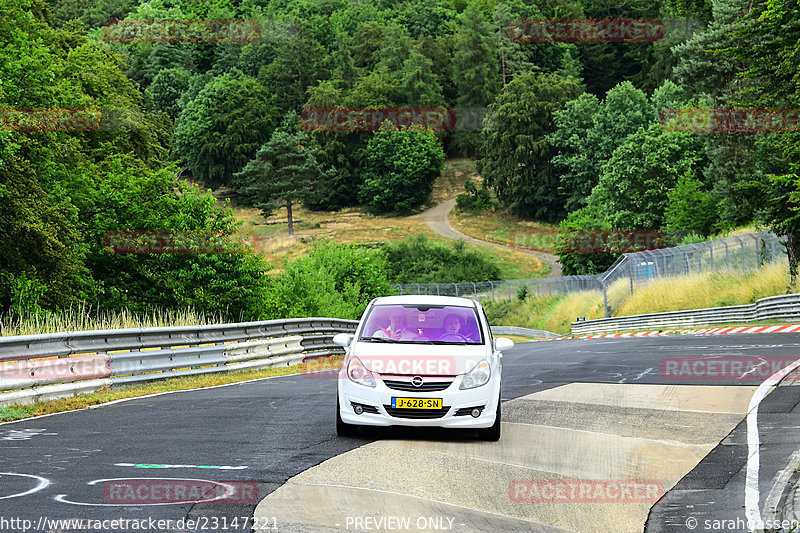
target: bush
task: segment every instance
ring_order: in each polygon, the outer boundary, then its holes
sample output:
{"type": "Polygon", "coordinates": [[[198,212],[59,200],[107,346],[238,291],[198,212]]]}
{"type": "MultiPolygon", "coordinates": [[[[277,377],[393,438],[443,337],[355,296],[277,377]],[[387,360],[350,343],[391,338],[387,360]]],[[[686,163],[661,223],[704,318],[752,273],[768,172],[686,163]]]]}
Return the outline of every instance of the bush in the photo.
{"type": "Polygon", "coordinates": [[[387,278],[386,263],[381,251],[323,241],[314,245],[311,253],[286,265],[285,271],[274,280],[268,295],[267,314],[271,319],[314,316],[358,319],[372,298],[390,294],[390,286],[387,278]]]}
{"type": "Polygon", "coordinates": [[[467,194],[459,194],[456,199],[456,206],[459,211],[471,211],[477,213],[497,208],[497,204],[493,198],[490,191],[483,184],[479,190],[472,180],[467,180],[464,185],[467,194]]]}
{"type": "Polygon", "coordinates": [[[516,292],[517,299],[521,302],[525,301],[526,298],[528,294],[528,290],[527,285],[523,285],[518,288],[516,292]]]}
{"type": "MultiPolygon", "coordinates": [[[[587,275],[601,273],[613,264],[619,254],[613,253],[578,253],[570,250],[571,239],[559,238],[557,242],[555,252],[559,257],[563,275],[587,275]]],[[[572,212],[560,225],[561,232],[570,231],[589,231],[610,229],[609,225],[603,222],[602,212],[595,206],[588,206],[572,212]]]]}
{"type": "Polygon", "coordinates": [[[424,235],[420,234],[396,244],[388,244],[385,248],[389,278],[393,283],[448,283],[498,279],[501,275],[499,266],[487,256],[477,251],[466,250],[463,241],[456,241],[450,246],[428,240],[424,235]]]}

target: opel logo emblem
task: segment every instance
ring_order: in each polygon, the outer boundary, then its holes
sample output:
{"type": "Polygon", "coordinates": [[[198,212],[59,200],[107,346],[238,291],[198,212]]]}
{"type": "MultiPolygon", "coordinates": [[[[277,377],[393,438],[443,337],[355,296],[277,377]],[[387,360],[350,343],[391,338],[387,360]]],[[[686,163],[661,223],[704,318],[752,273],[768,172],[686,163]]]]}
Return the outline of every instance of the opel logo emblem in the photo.
{"type": "Polygon", "coordinates": [[[423,382],[423,378],[419,376],[416,376],[412,378],[411,382],[414,387],[418,387],[422,386],[423,382]]]}

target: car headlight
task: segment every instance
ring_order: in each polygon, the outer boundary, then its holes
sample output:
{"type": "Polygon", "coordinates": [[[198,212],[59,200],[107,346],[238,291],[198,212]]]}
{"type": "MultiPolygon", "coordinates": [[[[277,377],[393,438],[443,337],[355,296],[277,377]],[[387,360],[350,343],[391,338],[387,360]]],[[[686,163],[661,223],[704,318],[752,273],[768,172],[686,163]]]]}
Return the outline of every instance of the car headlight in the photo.
{"type": "Polygon", "coordinates": [[[375,379],[373,375],[357,357],[353,357],[349,361],[346,372],[349,379],[355,383],[369,387],[375,387],[376,385],[375,379]]]}
{"type": "Polygon", "coordinates": [[[486,360],[482,360],[478,364],[465,374],[459,387],[460,390],[475,388],[484,385],[489,381],[491,374],[490,365],[486,360]]]}

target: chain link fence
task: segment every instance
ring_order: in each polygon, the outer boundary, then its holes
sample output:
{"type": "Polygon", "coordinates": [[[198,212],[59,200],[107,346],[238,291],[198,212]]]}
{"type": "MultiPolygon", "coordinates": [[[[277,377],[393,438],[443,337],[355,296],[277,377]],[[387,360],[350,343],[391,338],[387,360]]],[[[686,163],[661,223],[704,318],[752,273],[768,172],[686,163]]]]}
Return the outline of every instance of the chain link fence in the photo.
{"type": "Polygon", "coordinates": [[[412,294],[471,297],[476,299],[507,300],[515,299],[524,294],[534,296],[564,295],[584,291],[603,291],[606,316],[610,316],[612,308],[628,295],[635,291],[636,286],[660,278],[717,272],[747,272],[775,262],[786,261],[785,240],[769,232],[760,232],[722,238],[716,240],[661,249],[622,254],[609,269],[602,274],[548,278],[489,281],[458,283],[406,284],[393,286],[397,294],[412,294]]]}

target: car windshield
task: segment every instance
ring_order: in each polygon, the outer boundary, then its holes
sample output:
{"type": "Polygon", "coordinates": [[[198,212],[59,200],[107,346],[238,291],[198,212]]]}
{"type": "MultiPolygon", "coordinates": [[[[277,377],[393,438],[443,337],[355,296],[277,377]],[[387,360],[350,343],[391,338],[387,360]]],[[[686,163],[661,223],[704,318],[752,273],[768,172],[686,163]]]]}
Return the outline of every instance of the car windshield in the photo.
{"type": "Polygon", "coordinates": [[[484,344],[483,333],[474,308],[460,306],[442,305],[437,306],[407,304],[403,305],[374,305],[365,318],[360,340],[377,342],[439,344],[484,344]]]}

